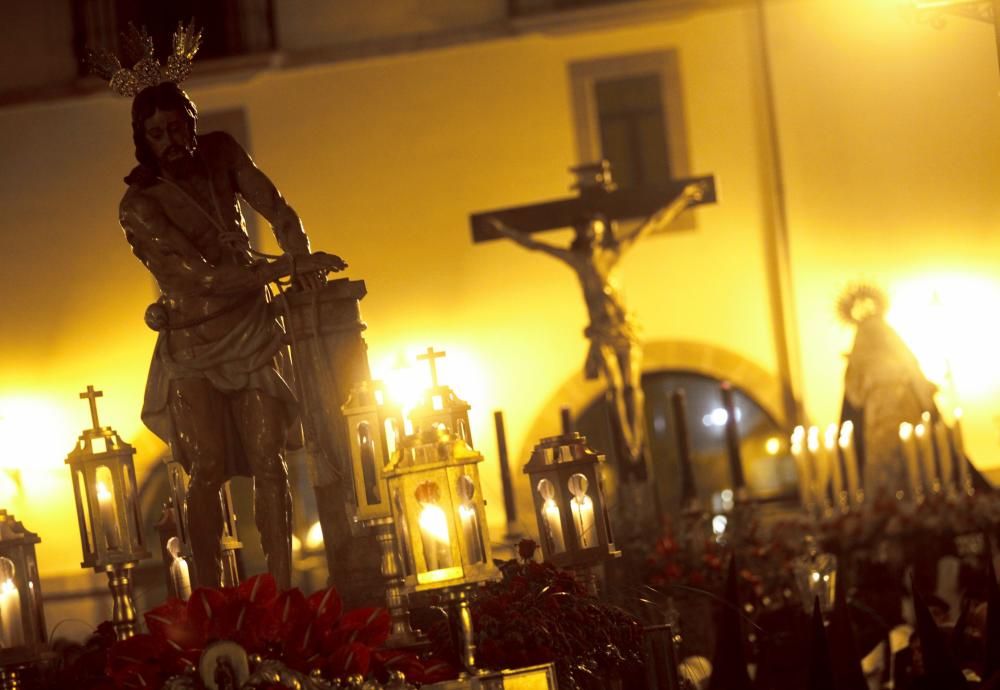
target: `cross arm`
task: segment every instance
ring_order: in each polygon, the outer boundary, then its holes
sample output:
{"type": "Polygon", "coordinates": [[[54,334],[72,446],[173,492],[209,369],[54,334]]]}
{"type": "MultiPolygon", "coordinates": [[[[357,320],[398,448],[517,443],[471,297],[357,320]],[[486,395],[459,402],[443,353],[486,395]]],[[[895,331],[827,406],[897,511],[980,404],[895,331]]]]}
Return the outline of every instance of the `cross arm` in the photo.
{"type": "Polygon", "coordinates": [[[624,189],[589,191],[578,196],[534,204],[479,212],[469,215],[473,241],[477,243],[503,238],[493,225],[492,219],[526,234],[573,226],[576,222],[601,214],[610,221],[651,216],[671,200],[680,195],[687,186],[693,183],[702,183],[704,190],[703,197],[692,205],[716,202],[716,193],[714,175],[676,180],[666,185],[624,189]]]}

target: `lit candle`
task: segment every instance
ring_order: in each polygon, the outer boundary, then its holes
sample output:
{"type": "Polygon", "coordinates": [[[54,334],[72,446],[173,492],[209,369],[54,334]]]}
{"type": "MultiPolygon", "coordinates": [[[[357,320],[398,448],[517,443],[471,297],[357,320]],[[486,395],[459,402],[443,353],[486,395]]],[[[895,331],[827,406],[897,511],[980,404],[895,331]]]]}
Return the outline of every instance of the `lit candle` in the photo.
{"type": "Polygon", "coordinates": [[[570,502],[571,511],[579,543],[581,549],[589,548],[597,545],[593,504],[592,499],[587,495],[588,481],[585,475],[577,473],[570,477],[568,486],[573,496],[570,502]]]}
{"type": "Polygon", "coordinates": [[[169,570],[170,578],[173,586],[173,590],[176,597],[185,601],[189,599],[191,594],[191,582],[188,564],[181,555],[180,550],[180,542],[179,538],[175,536],[170,538],[167,543],[166,548],[173,558],[169,570]]]}
{"type": "Polygon", "coordinates": [[[537,489],[543,501],[542,510],[543,522],[546,533],[544,537],[548,538],[553,553],[559,553],[566,550],[562,526],[560,510],[554,499],[555,495],[555,486],[547,479],[541,479],[537,485],[537,489]]]}
{"type": "Polygon", "coordinates": [[[899,436],[904,454],[906,471],[909,479],[911,496],[914,501],[921,501],[923,494],[923,489],[918,460],[917,450],[915,442],[913,425],[907,422],[902,422],[899,427],[899,436]]]}
{"type": "Polygon", "coordinates": [[[939,479],[935,472],[935,461],[933,447],[930,434],[928,429],[922,422],[914,427],[914,435],[921,460],[921,464],[925,474],[927,487],[933,492],[936,493],[940,491],[940,484],[939,479]]]}
{"type": "Polygon", "coordinates": [[[459,514],[463,532],[463,536],[467,547],[469,558],[469,563],[478,563],[484,560],[479,536],[478,523],[478,518],[474,506],[463,504],[459,506],[459,514]]]}
{"type": "Polygon", "coordinates": [[[963,415],[962,409],[958,408],[954,410],[954,423],[952,429],[952,439],[954,446],[954,457],[958,470],[957,475],[961,490],[968,494],[972,494],[973,490],[969,465],[969,461],[966,457],[964,449],[964,441],[961,426],[961,419],[963,415]]]}
{"type": "Polygon", "coordinates": [[[948,430],[943,420],[938,420],[933,426],[935,444],[940,458],[940,463],[938,466],[941,472],[941,482],[944,488],[949,493],[953,493],[956,487],[955,478],[953,473],[954,467],[948,430]]]}
{"type": "Polygon", "coordinates": [[[847,420],[841,426],[838,443],[843,455],[849,499],[852,503],[859,504],[863,502],[864,496],[860,486],[856,450],[853,435],[853,421],[847,420]]]}
{"type": "Polygon", "coordinates": [[[846,510],[848,503],[848,498],[844,491],[844,473],[839,454],[838,437],[838,426],[834,424],[829,424],[826,429],[824,435],[824,449],[828,464],[830,468],[829,472],[831,477],[833,505],[841,510],[846,510]]]}
{"type": "Polygon", "coordinates": [[[929,448],[934,480],[932,487],[935,492],[940,492],[943,484],[942,457],[940,450],[938,446],[931,414],[928,410],[921,413],[921,423],[924,428],[929,448]]]}
{"type": "Polygon", "coordinates": [[[25,643],[21,618],[21,609],[20,594],[13,580],[15,573],[14,562],[3,556],[0,560],[0,636],[2,636],[2,645],[6,648],[21,646],[25,643]]]}
{"type": "Polygon", "coordinates": [[[817,426],[811,426],[808,431],[807,440],[808,455],[810,459],[811,472],[816,503],[819,509],[823,512],[827,507],[826,484],[828,468],[822,456],[822,445],[819,438],[819,430],[817,426]]]}
{"type": "Polygon", "coordinates": [[[101,481],[97,481],[96,490],[99,516],[106,542],[107,548],[110,550],[119,549],[120,539],[117,520],[115,516],[114,503],[114,498],[111,492],[105,484],[101,481]]]}
{"type": "Polygon", "coordinates": [[[811,514],[816,506],[812,489],[812,481],[809,460],[804,450],[805,432],[804,426],[796,426],[791,437],[791,451],[796,464],[799,480],[800,497],[804,510],[811,514]]]}
{"type": "Polygon", "coordinates": [[[421,532],[425,557],[428,571],[451,567],[450,536],[447,523],[447,516],[441,507],[433,503],[423,503],[418,522],[421,532]]]}

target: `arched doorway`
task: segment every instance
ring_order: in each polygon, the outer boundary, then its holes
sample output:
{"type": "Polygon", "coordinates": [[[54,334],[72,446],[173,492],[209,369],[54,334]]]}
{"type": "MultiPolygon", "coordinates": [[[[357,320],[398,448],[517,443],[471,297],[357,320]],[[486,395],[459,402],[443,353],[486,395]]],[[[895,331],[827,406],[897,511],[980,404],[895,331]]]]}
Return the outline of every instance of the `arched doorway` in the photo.
{"type": "MultiPolygon", "coordinates": [[[[696,487],[704,506],[711,507],[714,498],[718,503],[720,493],[731,486],[727,461],[724,431],[726,415],[721,403],[720,379],[698,372],[667,369],[643,373],[643,385],[646,401],[647,431],[652,459],[652,474],[662,510],[675,513],[680,503],[679,464],[674,423],[669,400],[673,390],[684,389],[687,399],[688,429],[696,487]]],[[[750,494],[758,500],[795,499],[797,484],[794,462],[788,452],[788,431],[746,390],[736,386],[734,397],[744,470],[750,494]]],[[[589,439],[591,446],[605,452],[612,467],[617,465],[608,420],[608,406],[602,394],[576,416],[576,428],[589,439]]]]}

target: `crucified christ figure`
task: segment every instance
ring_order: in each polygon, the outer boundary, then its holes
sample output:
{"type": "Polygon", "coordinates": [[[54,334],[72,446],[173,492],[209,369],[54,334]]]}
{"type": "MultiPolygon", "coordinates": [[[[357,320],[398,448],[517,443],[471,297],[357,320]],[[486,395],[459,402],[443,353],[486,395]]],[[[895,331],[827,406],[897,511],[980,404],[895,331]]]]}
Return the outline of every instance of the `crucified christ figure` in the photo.
{"type": "Polygon", "coordinates": [[[645,436],[641,381],[642,365],[642,350],[636,327],[622,300],[616,285],[615,269],[623,255],[638,241],[653,231],[667,226],[684,210],[703,199],[706,192],[705,182],[696,182],[686,186],[678,196],[633,230],[617,238],[612,225],[603,216],[593,215],[575,224],[576,237],[567,248],[540,241],[493,218],[490,223],[497,232],[526,248],[543,252],[562,261],[575,271],[581,285],[590,321],[583,334],[591,341],[585,365],[586,379],[603,378],[607,386],[615,417],[631,463],[641,463],[645,436]]]}

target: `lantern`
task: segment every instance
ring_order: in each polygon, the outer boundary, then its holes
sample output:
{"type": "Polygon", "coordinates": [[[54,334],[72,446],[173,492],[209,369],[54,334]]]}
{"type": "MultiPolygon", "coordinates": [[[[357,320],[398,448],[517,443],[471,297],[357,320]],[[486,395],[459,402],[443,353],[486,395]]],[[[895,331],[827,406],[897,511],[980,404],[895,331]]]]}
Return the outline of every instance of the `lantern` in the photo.
{"type": "Polygon", "coordinates": [[[418,643],[422,637],[410,627],[401,567],[393,526],[392,514],[384,472],[404,432],[404,419],[398,406],[389,404],[382,381],[365,381],[356,383],[342,408],[349,436],[356,506],[355,515],[362,524],[373,529],[380,552],[380,570],[385,582],[385,598],[391,621],[391,630],[386,644],[391,647],[407,647],[418,643]]]}
{"type": "MultiPolygon", "coordinates": [[[[544,560],[560,567],[575,569],[586,576],[592,567],[620,555],[613,542],[600,473],[605,457],[588,448],[585,437],[576,432],[541,439],[523,470],[529,477],[544,560]]],[[[585,577],[592,590],[595,586],[590,577],[585,577]]]]}
{"type": "Polygon", "coordinates": [[[445,356],[446,352],[438,352],[429,346],[425,353],[417,356],[417,359],[428,361],[432,385],[425,392],[421,402],[414,406],[409,415],[416,431],[435,428],[442,425],[471,447],[472,441],[468,413],[471,407],[465,400],[461,400],[449,386],[439,384],[436,367],[436,360],[445,356]]]}
{"type": "Polygon", "coordinates": [[[100,427],[95,399],[104,395],[89,385],[80,397],[89,400],[93,427],[83,431],[75,447],[65,461],[70,467],[80,529],[83,558],[81,566],[107,572],[114,603],[113,622],[118,639],[132,638],[136,631],[136,615],[132,594],[131,571],[137,562],[150,556],[143,539],[133,459],[135,450],[110,427],[100,427]]]}
{"type": "Polygon", "coordinates": [[[497,573],[492,560],[478,468],[484,458],[459,437],[440,426],[424,429],[418,434],[404,440],[385,475],[397,539],[400,546],[405,588],[410,593],[433,591],[440,593],[449,605],[451,618],[464,666],[470,673],[475,671],[474,645],[468,598],[470,590],[483,581],[495,579],[497,573]]]}
{"type": "Polygon", "coordinates": [[[46,652],[47,635],[43,609],[41,587],[34,546],[40,542],[38,535],[31,532],[5,510],[0,510],[0,665],[3,669],[3,679],[9,686],[21,669],[31,666],[46,652]]]}
{"type": "Polygon", "coordinates": [[[812,611],[814,606],[814,600],[818,598],[822,612],[826,612],[832,609],[834,603],[837,571],[837,557],[833,554],[820,551],[812,536],[806,538],[806,554],[795,559],[793,563],[793,567],[797,586],[803,607],[807,613],[812,611]]]}
{"type": "MultiPolygon", "coordinates": [[[[169,493],[160,521],[156,526],[160,536],[161,552],[167,571],[168,589],[176,596],[181,596],[176,592],[177,572],[181,570],[189,571],[194,564],[190,538],[190,528],[188,519],[187,498],[189,475],[178,462],[168,455],[164,459],[168,479],[169,493]],[[171,539],[176,539],[171,546],[167,546],[171,539]]],[[[237,518],[233,504],[230,481],[225,481],[220,490],[220,506],[223,528],[220,538],[219,554],[222,585],[226,587],[234,587],[240,584],[239,560],[238,553],[243,547],[237,533],[237,518]]],[[[216,587],[219,583],[199,582],[203,586],[216,587]]]]}
{"type": "Polygon", "coordinates": [[[347,424],[349,437],[356,504],[356,517],[362,521],[392,517],[383,473],[403,434],[404,424],[402,413],[398,406],[389,404],[382,381],[362,381],[354,386],[347,401],[342,408],[347,424]]]}

